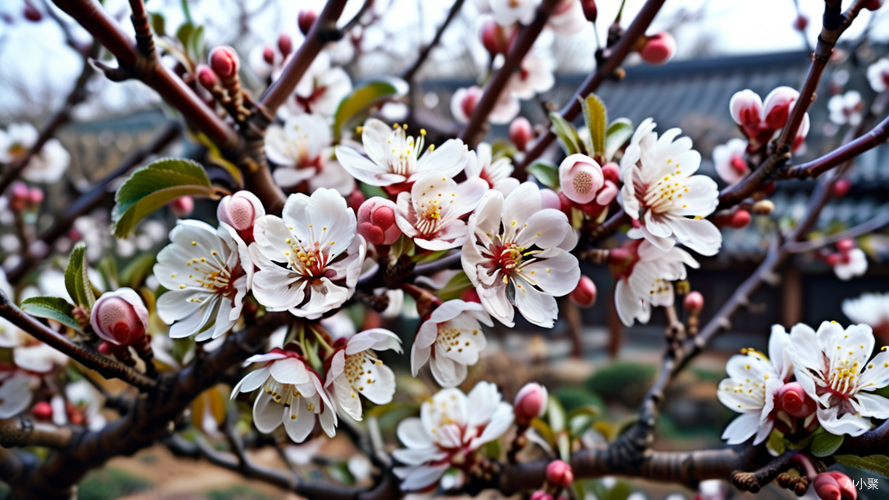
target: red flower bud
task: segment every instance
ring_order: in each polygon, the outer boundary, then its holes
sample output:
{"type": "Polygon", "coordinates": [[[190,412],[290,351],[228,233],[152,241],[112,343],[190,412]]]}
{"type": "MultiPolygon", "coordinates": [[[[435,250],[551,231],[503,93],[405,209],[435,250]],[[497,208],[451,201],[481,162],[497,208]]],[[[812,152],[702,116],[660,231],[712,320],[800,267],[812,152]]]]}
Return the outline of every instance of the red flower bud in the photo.
{"type": "Polygon", "coordinates": [[[224,198],[220,202],[217,208],[217,218],[219,221],[229,225],[240,233],[248,233],[252,241],[252,229],[256,220],[265,215],[265,211],[259,199],[251,192],[242,190],[224,198]]]}
{"type": "Polygon", "coordinates": [[[816,403],[807,394],[799,382],[790,382],[781,387],[776,394],[781,403],[781,407],[788,413],[797,418],[805,418],[812,414],[817,408],[816,403]]]}
{"type": "Polygon", "coordinates": [[[358,225],[358,232],[369,242],[375,245],[392,245],[402,233],[395,222],[395,205],[392,201],[377,197],[373,197],[364,202],[359,209],[357,217],[358,225]]]}
{"type": "Polygon", "coordinates": [[[827,471],[822,474],[827,475],[833,478],[838,484],[843,500],[857,500],[857,490],[849,477],[843,473],[838,471],[827,471]]]}
{"type": "Polygon", "coordinates": [[[491,55],[507,53],[514,38],[518,31],[513,28],[501,26],[492,19],[488,19],[482,25],[480,32],[480,36],[482,43],[485,48],[491,55]]]}
{"type": "Polygon", "coordinates": [[[746,210],[738,210],[733,214],[729,223],[730,226],[735,229],[741,229],[745,227],[750,223],[751,219],[750,213],[746,210]]]}
{"type": "Polygon", "coordinates": [[[554,460],[547,465],[546,472],[546,481],[552,485],[559,488],[564,488],[571,487],[574,480],[573,471],[570,465],[560,460],[554,460]]]}
{"type": "Polygon", "coordinates": [[[521,116],[514,119],[509,126],[509,137],[519,151],[525,151],[527,145],[533,137],[533,132],[532,127],[527,118],[521,116]]]}
{"type": "Polygon", "coordinates": [[[42,401],[35,404],[32,410],[33,417],[38,420],[48,420],[52,418],[53,412],[51,405],[47,401],[42,401]]]}
{"type": "Polygon", "coordinates": [[[643,47],[639,52],[643,60],[649,64],[658,65],[666,63],[676,53],[676,46],[675,41],[672,36],[667,32],[661,32],[648,38],[643,47]]]}
{"type": "Polygon", "coordinates": [[[199,65],[197,69],[197,78],[199,83],[205,88],[209,90],[219,85],[219,79],[215,72],[208,65],[199,65]]]}
{"type": "Polygon", "coordinates": [[[270,46],[264,47],[262,55],[265,62],[270,65],[274,65],[275,58],[275,54],[274,49],[270,46]]]}
{"type": "Polygon", "coordinates": [[[222,78],[232,78],[237,75],[240,65],[240,60],[235,50],[228,46],[220,46],[212,50],[209,57],[210,65],[215,72],[222,78]]]}
{"type": "Polygon", "coordinates": [[[10,204],[13,209],[20,210],[27,208],[30,203],[29,197],[30,193],[28,186],[24,183],[19,181],[14,181],[10,188],[11,194],[10,204]]]}
{"type": "Polygon", "coordinates": [[[882,5],[882,0],[870,0],[864,4],[863,8],[872,11],[876,11],[880,9],[882,5]]]}
{"type": "Polygon", "coordinates": [[[848,179],[844,178],[840,178],[834,183],[832,191],[833,196],[840,198],[846,195],[851,188],[853,184],[848,179]]]}
{"type": "Polygon", "coordinates": [[[279,50],[285,59],[293,50],[293,45],[292,38],[287,34],[280,34],[278,41],[278,46],[279,50]]]}
{"type": "Polygon", "coordinates": [[[794,19],[793,28],[798,31],[803,31],[807,28],[809,21],[806,15],[799,13],[795,20],[794,19]]]}
{"type": "Polygon", "coordinates": [[[530,496],[529,500],[553,500],[553,496],[543,490],[538,490],[533,492],[530,496]]]}
{"type": "Polygon", "coordinates": [[[590,22],[595,23],[597,19],[597,15],[598,13],[596,4],[594,0],[581,0],[581,4],[584,14],[585,18],[590,22]]]}
{"type": "Polygon", "coordinates": [[[610,181],[615,184],[619,183],[620,169],[618,164],[614,162],[609,162],[602,166],[602,170],[603,176],[606,181],[610,181]]]}
{"type": "Polygon", "coordinates": [[[693,314],[699,314],[704,306],[704,300],[703,296],[700,292],[696,291],[690,291],[685,297],[683,303],[683,307],[689,312],[693,314]]]}
{"type": "Polygon", "coordinates": [[[311,10],[301,10],[298,15],[298,26],[300,31],[303,35],[307,35],[311,28],[317,18],[317,14],[311,10]]]}
{"type": "Polygon", "coordinates": [[[548,400],[547,390],[539,384],[535,383],[528,383],[519,391],[515,398],[514,411],[515,417],[517,422],[522,425],[528,425],[534,418],[542,416],[546,411],[548,400]]]}
{"type": "Polygon", "coordinates": [[[835,253],[832,254],[828,255],[825,259],[825,260],[828,264],[829,265],[833,267],[840,263],[840,255],[835,253]]]}
{"type": "Polygon", "coordinates": [[[845,238],[836,243],[836,248],[844,254],[856,247],[855,243],[853,239],[849,238],[845,238]]]}
{"type": "Polygon", "coordinates": [[[353,209],[357,213],[361,206],[367,199],[363,192],[359,189],[355,189],[347,198],[347,203],[348,207],[353,209]]]}
{"type": "Polygon", "coordinates": [[[26,1],[25,6],[23,11],[23,15],[27,20],[35,23],[41,21],[43,15],[30,1],[26,1]]]}
{"type": "Polygon", "coordinates": [[[28,196],[30,203],[35,204],[35,205],[39,204],[43,201],[44,197],[44,192],[40,188],[36,187],[32,187],[29,191],[28,196]]]}
{"type": "Polygon", "coordinates": [[[114,292],[108,292],[101,295],[94,305],[91,314],[90,323],[95,333],[104,340],[116,345],[130,345],[144,335],[148,320],[148,312],[140,296],[133,290],[129,288],[122,288],[114,292]]]}
{"type": "Polygon", "coordinates": [[[569,299],[577,306],[583,308],[587,308],[591,307],[595,304],[597,297],[597,290],[593,281],[588,276],[582,275],[576,287],[569,295],[569,299]]]}
{"type": "Polygon", "coordinates": [[[102,354],[106,356],[110,356],[113,352],[113,346],[111,343],[107,342],[101,342],[98,346],[98,351],[102,354]]]}
{"type": "Polygon", "coordinates": [[[832,476],[825,474],[819,474],[816,478],[814,482],[813,488],[818,497],[824,500],[842,500],[842,494],[837,481],[832,476]]]}
{"type": "Polygon", "coordinates": [[[573,203],[567,196],[564,192],[559,192],[558,194],[561,204],[561,209],[570,219],[572,210],[573,203]]]}
{"type": "Polygon", "coordinates": [[[183,196],[175,199],[168,204],[171,210],[177,217],[181,218],[188,217],[193,212],[194,206],[194,200],[189,196],[183,196]]]}

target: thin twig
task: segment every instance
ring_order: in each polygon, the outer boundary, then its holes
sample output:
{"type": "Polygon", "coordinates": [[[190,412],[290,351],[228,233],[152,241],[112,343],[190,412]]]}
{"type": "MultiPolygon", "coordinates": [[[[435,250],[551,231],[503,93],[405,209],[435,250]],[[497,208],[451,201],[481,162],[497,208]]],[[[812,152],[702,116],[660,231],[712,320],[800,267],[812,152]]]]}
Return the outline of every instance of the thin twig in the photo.
{"type": "Polygon", "coordinates": [[[440,25],[431,42],[421,49],[417,59],[412,66],[407,69],[402,73],[401,78],[408,82],[412,82],[415,75],[425,62],[434,47],[438,45],[444,32],[452,21],[460,11],[465,0],[455,0],[444,22],[440,25]]]}
{"type": "Polygon", "coordinates": [[[855,238],[878,231],[889,226],[889,213],[884,213],[864,223],[826,237],[821,237],[803,242],[789,243],[786,247],[787,251],[791,253],[801,253],[814,250],[835,244],[844,239],[851,238],[855,238]]]}

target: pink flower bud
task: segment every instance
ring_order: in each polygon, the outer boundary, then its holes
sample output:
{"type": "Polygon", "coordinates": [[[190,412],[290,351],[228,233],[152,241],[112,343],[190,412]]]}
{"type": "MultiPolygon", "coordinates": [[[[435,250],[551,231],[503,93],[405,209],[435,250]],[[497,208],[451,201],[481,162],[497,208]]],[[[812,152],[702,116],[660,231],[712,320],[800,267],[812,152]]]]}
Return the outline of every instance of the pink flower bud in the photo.
{"type": "Polygon", "coordinates": [[[398,239],[401,233],[395,221],[395,205],[392,201],[377,197],[373,197],[364,202],[359,209],[357,217],[358,231],[367,241],[375,245],[391,245],[398,239]]]}
{"type": "Polygon", "coordinates": [[[258,197],[251,192],[242,190],[223,198],[220,202],[217,208],[217,219],[222,222],[230,226],[240,233],[246,233],[252,236],[252,231],[255,221],[266,214],[263,206],[258,197]]]}
{"type": "Polygon", "coordinates": [[[562,203],[558,194],[554,191],[548,188],[541,188],[540,191],[542,203],[542,208],[550,208],[558,210],[562,210],[562,203]]]}
{"type": "Polygon", "coordinates": [[[817,408],[816,403],[808,396],[799,382],[790,382],[781,387],[776,394],[780,402],[782,408],[791,415],[797,418],[805,418],[812,414],[817,408]]]}
{"type": "Polygon", "coordinates": [[[219,79],[213,69],[206,65],[198,65],[197,72],[197,78],[199,83],[205,88],[209,90],[220,84],[219,79]]]}
{"type": "Polygon", "coordinates": [[[480,31],[480,37],[483,45],[488,52],[492,55],[507,53],[512,41],[517,34],[517,30],[512,27],[505,27],[498,24],[492,19],[488,19],[482,25],[480,31]]]}
{"type": "Polygon", "coordinates": [[[184,197],[177,198],[168,203],[171,210],[177,217],[181,218],[188,217],[193,212],[194,206],[194,200],[189,196],[182,196],[184,197]]]}
{"type": "Polygon", "coordinates": [[[582,275],[576,287],[569,295],[569,299],[577,306],[583,308],[587,308],[591,307],[595,304],[597,297],[597,290],[595,284],[589,277],[582,275]]]}
{"type": "Polygon", "coordinates": [[[809,22],[808,17],[801,13],[797,15],[797,16],[793,24],[793,28],[798,31],[804,31],[807,27],[809,22]]]}
{"type": "Polygon", "coordinates": [[[455,91],[451,100],[451,112],[455,120],[461,123],[467,123],[475,107],[483,94],[483,90],[476,86],[466,88],[460,88],[455,91]]]}
{"type": "Polygon", "coordinates": [[[832,193],[834,197],[840,198],[846,195],[851,188],[853,184],[848,179],[844,178],[839,178],[835,183],[832,189],[832,193]]]}
{"type": "Polygon", "coordinates": [[[106,356],[108,356],[112,355],[114,349],[112,344],[108,342],[101,342],[98,346],[98,351],[102,354],[106,356]]]}
{"type": "Polygon", "coordinates": [[[542,416],[546,412],[548,400],[548,394],[546,388],[537,383],[528,383],[520,389],[515,398],[514,411],[516,420],[519,424],[528,425],[534,418],[542,416]]]}
{"type": "Polygon", "coordinates": [[[766,124],[773,130],[783,128],[786,123],[790,113],[791,105],[798,99],[799,95],[798,91],[790,87],[783,86],[776,88],[769,93],[766,98],[763,105],[765,120],[766,124]]]}
{"type": "Polygon", "coordinates": [[[469,89],[468,89],[467,93],[463,99],[460,103],[461,112],[462,111],[466,117],[470,117],[474,110],[483,93],[480,88],[477,92],[472,90],[478,87],[474,87],[469,89]]]}
{"type": "Polygon", "coordinates": [[[745,129],[745,133],[749,136],[751,135],[746,129],[758,129],[762,120],[763,106],[762,101],[758,94],[748,89],[737,92],[733,95],[730,101],[730,112],[734,121],[745,129]]]}
{"type": "Polygon", "coordinates": [[[52,407],[49,402],[44,401],[36,403],[32,409],[32,413],[34,417],[38,420],[48,420],[52,418],[53,412],[52,407]]]}
{"type": "Polygon", "coordinates": [[[275,54],[274,49],[270,46],[265,46],[262,53],[263,60],[270,65],[274,65],[275,59],[275,54]]]}
{"type": "Polygon", "coordinates": [[[346,198],[348,207],[353,209],[357,213],[361,206],[367,199],[363,192],[359,189],[356,189],[346,198]]]}
{"type": "Polygon", "coordinates": [[[311,10],[301,10],[298,15],[298,26],[300,31],[303,35],[307,35],[311,28],[317,18],[317,14],[311,10]]]}
{"type": "Polygon", "coordinates": [[[857,500],[857,490],[849,477],[843,473],[838,471],[826,471],[821,475],[827,475],[833,478],[838,484],[843,500],[857,500]]]}
{"type": "Polygon", "coordinates": [[[618,164],[614,162],[607,162],[602,168],[603,176],[606,181],[610,181],[615,184],[619,182],[620,168],[618,164]]]}
{"type": "Polygon", "coordinates": [[[279,36],[278,43],[278,48],[283,57],[286,58],[293,50],[293,45],[292,38],[287,34],[283,33],[279,36]]]}
{"type": "Polygon", "coordinates": [[[566,158],[559,166],[559,177],[562,190],[569,199],[577,203],[584,204],[591,202],[604,184],[604,176],[600,165],[590,157],[580,154],[573,154],[566,158]]]}
{"type": "Polygon", "coordinates": [[[704,300],[703,296],[700,292],[696,291],[690,291],[685,297],[683,304],[684,309],[693,314],[698,314],[702,311],[704,304],[704,300]]]}
{"type": "Polygon", "coordinates": [[[133,290],[129,288],[122,288],[114,292],[108,292],[101,295],[94,305],[90,318],[90,323],[95,333],[102,339],[116,345],[130,345],[144,335],[148,321],[148,312],[140,296],[133,290]]]}
{"type": "Polygon", "coordinates": [[[35,23],[41,21],[43,16],[40,10],[37,9],[30,1],[26,1],[25,6],[23,11],[23,15],[27,20],[35,23]]]}
{"type": "Polygon", "coordinates": [[[543,490],[537,490],[530,495],[529,500],[553,500],[553,496],[545,491],[543,490]]]}
{"type": "Polygon", "coordinates": [[[745,227],[749,224],[751,220],[751,216],[748,210],[737,210],[731,217],[729,224],[731,228],[737,229],[741,229],[745,227]]]}
{"type": "Polygon", "coordinates": [[[44,193],[41,188],[36,187],[32,187],[29,191],[28,196],[30,203],[36,205],[41,203],[44,199],[44,193]]]}
{"type": "Polygon", "coordinates": [[[12,183],[10,189],[11,195],[10,204],[13,209],[20,210],[24,210],[30,204],[29,196],[30,192],[28,187],[24,182],[16,181],[12,183]]]}
{"type": "Polygon", "coordinates": [[[519,151],[525,151],[528,143],[533,139],[533,132],[532,127],[527,118],[521,116],[514,119],[509,126],[509,137],[519,151]]]}
{"type": "Polygon", "coordinates": [[[570,465],[560,460],[554,460],[547,465],[546,472],[546,481],[552,485],[559,488],[564,488],[571,487],[574,480],[573,471],[570,465]]]}
{"type": "Polygon", "coordinates": [[[872,11],[876,11],[880,9],[882,5],[882,0],[870,0],[864,4],[863,8],[872,11]]]}
{"type": "Polygon", "coordinates": [[[209,56],[210,65],[216,73],[222,78],[232,78],[237,75],[240,65],[240,60],[235,50],[228,46],[220,46],[212,50],[209,56]]]}
{"type": "Polygon", "coordinates": [[[854,240],[850,238],[845,238],[836,243],[837,248],[841,253],[846,253],[856,247],[854,240]]]}
{"type": "Polygon", "coordinates": [[[584,14],[585,18],[590,22],[595,23],[597,19],[597,15],[598,13],[596,4],[594,0],[581,0],[581,4],[584,14]]]}
{"type": "Polygon", "coordinates": [[[649,37],[639,53],[643,60],[649,64],[658,65],[664,64],[672,58],[676,51],[676,44],[674,38],[667,32],[661,32],[657,34],[649,37]]]}

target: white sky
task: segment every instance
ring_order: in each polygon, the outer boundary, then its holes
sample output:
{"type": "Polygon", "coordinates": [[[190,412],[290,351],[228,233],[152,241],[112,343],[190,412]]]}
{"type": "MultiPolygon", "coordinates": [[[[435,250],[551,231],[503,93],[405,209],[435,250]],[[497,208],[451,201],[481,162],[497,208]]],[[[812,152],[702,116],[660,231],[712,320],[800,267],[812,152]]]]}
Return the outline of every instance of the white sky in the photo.
{"type": "MultiPolygon", "coordinates": [[[[705,41],[710,55],[746,54],[801,49],[805,46],[800,35],[790,27],[796,16],[796,8],[792,0],[669,0],[655,20],[649,32],[670,26],[681,12],[701,13],[699,19],[685,23],[676,32],[680,58],[686,57],[696,44],[705,41]]],[[[0,22],[0,122],[7,122],[23,108],[55,105],[80,70],[79,59],[64,43],[62,32],[47,15],[41,23],[30,23],[21,18],[22,0],[3,0],[0,13],[13,19],[12,24],[0,22]],[[19,90],[24,87],[30,88],[31,101],[23,101],[19,90]]],[[[411,58],[421,41],[430,39],[448,11],[451,0],[377,0],[377,7],[391,3],[380,29],[366,30],[365,39],[369,45],[387,44],[388,52],[396,57],[411,58]]],[[[319,11],[323,2],[319,0],[268,0],[272,5],[251,21],[253,33],[240,41],[242,47],[248,47],[257,43],[273,43],[278,33],[285,31],[300,39],[295,22],[298,11],[308,7],[319,11]]],[[[199,23],[207,23],[209,42],[232,42],[238,35],[236,1],[246,5],[251,11],[265,0],[190,0],[192,14],[199,23]]],[[[810,20],[807,36],[813,45],[818,35],[823,0],[799,0],[801,10],[810,20]]],[[[106,82],[101,84],[103,98],[112,109],[127,106],[133,94],[121,85],[106,82]]],[[[183,20],[178,0],[150,0],[147,4],[150,11],[165,12],[168,27],[177,25],[183,20]]],[[[603,38],[621,2],[615,0],[601,0],[599,4],[598,34],[603,38]]],[[[885,43],[889,37],[889,6],[877,11],[870,37],[885,43]]],[[[474,27],[458,28],[444,39],[445,51],[464,44],[474,27]]],[[[845,39],[858,38],[874,14],[865,10],[845,35],[845,39]]],[[[107,0],[105,4],[109,11],[123,18],[125,27],[130,31],[126,0],[107,0]]],[[[623,18],[625,26],[644,4],[644,0],[627,0],[623,18]]],[[[350,19],[364,0],[349,0],[342,19],[350,19]]],[[[463,15],[470,20],[475,20],[473,0],[465,2],[463,15]]],[[[583,32],[573,43],[585,44],[592,32],[583,32]]],[[[78,36],[86,36],[80,28],[78,36]]]]}

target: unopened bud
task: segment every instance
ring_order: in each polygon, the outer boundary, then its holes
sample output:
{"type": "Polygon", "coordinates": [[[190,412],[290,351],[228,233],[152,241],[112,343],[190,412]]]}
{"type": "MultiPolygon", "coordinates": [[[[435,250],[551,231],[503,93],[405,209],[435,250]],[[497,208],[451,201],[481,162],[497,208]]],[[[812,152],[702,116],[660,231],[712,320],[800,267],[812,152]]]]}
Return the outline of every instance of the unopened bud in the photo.
{"type": "Polygon", "coordinates": [[[876,11],[880,9],[882,5],[882,0],[868,0],[863,6],[863,8],[872,11],[876,11]]]}
{"type": "Polygon", "coordinates": [[[543,490],[537,490],[530,495],[529,500],[553,500],[553,496],[545,491],[543,490]]]}
{"type": "Polygon", "coordinates": [[[168,203],[171,210],[177,217],[181,218],[188,217],[193,212],[194,206],[194,200],[189,196],[182,196],[184,197],[177,198],[168,203]]]}
{"type": "Polygon", "coordinates": [[[36,403],[32,409],[32,413],[35,419],[44,421],[51,419],[53,414],[53,410],[49,402],[41,401],[36,403]]]}
{"type": "Polygon", "coordinates": [[[793,24],[793,28],[798,31],[804,31],[807,27],[809,22],[808,17],[801,13],[797,15],[797,16],[793,24]]]}
{"type": "Polygon", "coordinates": [[[832,193],[834,197],[840,198],[846,195],[852,186],[851,181],[846,178],[839,178],[834,184],[832,189],[832,193]]]}
{"type": "Polygon", "coordinates": [[[831,477],[837,481],[843,500],[857,500],[857,490],[849,477],[843,473],[838,471],[827,471],[822,473],[831,477]]]}
{"type": "Polygon", "coordinates": [[[761,200],[754,203],[751,209],[751,212],[756,215],[770,215],[774,211],[775,207],[774,203],[770,200],[761,200]]]}
{"type": "Polygon", "coordinates": [[[548,399],[548,394],[546,388],[537,383],[528,383],[520,389],[515,398],[514,411],[515,417],[517,422],[522,425],[529,425],[534,418],[540,417],[546,412],[548,399]]]}
{"type": "Polygon", "coordinates": [[[263,60],[269,65],[274,65],[275,59],[275,54],[274,49],[270,46],[264,46],[262,54],[263,60]]]}
{"type": "Polygon", "coordinates": [[[41,203],[44,199],[44,194],[43,190],[38,187],[33,187],[29,190],[28,197],[30,203],[36,205],[41,203]]]}
{"type": "Polygon", "coordinates": [[[98,351],[105,356],[109,356],[113,354],[114,349],[112,344],[108,342],[101,342],[98,346],[98,351]]]}
{"type": "Polygon", "coordinates": [[[569,294],[569,298],[577,307],[586,308],[592,307],[595,303],[597,298],[597,290],[593,280],[582,274],[576,288],[569,294]]]}
{"type": "Polygon", "coordinates": [[[595,23],[597,19],[598,12],[596,4],[594,0],[581,0],[581,4],[584,14],[585,18],[590,22],[595,23]]]}
{"type": "Polygon", "coordinates": [[[799,93],[796,89],[785,86],[774,88],[767,96],[763,105],[766,123],[773,131],[784,127],[790,114],[791,105],[799,98],[799,93]]]}
{"type": "Polygon", "coordinates": [[[781,387],[777,393],[777,397],[781,403],[781,407],[788,413],[797,418],[803,418],[807,417],[817,410],[817,406],[814,400],[812,400],[804,390],[802,386],[799,382],[790,382],[781,387]]]}
{"type": "Polygon", "coordinates": [[[559,178],[562,191],[571,201],[581,204],[586,204],[591,202],[595,199],[598,192],[604,185],[604,175],[601,167],[596,161],[586,155],[574,154],[563,160],[559,167],[559,178]]]}
{"type": "Polygon", "coordinates": [[[27,208],[30,203],[29,197],[30,193],[28,186],[24,183],[19,181],[16,181],[11,184],[10,190],[11,194],[10,205],[13,209],[20,210],[27,208]]]}
{"type": "Polygon", "coordinates": [[[836,243],[836,247],[840,252],[845,253],[849,252],[851,250],[856,247],[854,240],[850,238],[845,238],[836,243]]]}
{"type": "Polygon", "coordinates": [[[547,465],[546,472],[546,481],[557,488],[567,488],[572,486],[574,480],[573,471],[570,465],[560,460],[554,460],[547,465]]]}
{"type": "Polygon", "coordinates": [[[212,50],[209,57],[210,65],[219,77],[226,79],[235,77],[238,73],[240,65],[240,60],[235,50],[228,46],[220,46],[212,50]]]}
{"type": "Polygon", "coordinates": [[[493,19],[487,19],[482,25],[480,32],[480,36],[482,43],[485,48],[491,55],[504,54],[508,52],[512,39],[516,33],[513,28],[501,26],[493,19]]]}
{"type": "Polygon", "coordinates": [[[620,168],[618,164],[614,162],[607,162],[602,168],[603,175],[606,181],[610,181],[616,184],[619,182],[620,168]]]}
{"type": "Polygon", "coordinates": [[[148,321],[148,312],[140,296],[133,290],[129,288],[122,288],[114,292],[107,292],[101,295],[94,305],[90,317],[90,323],[95,333],[102,339],[116,345],[129,345],[144,336],[148,321]]]}
{"type": "Polygon", "coordinates": [[[698,314],[702,311],[704,304],[704,299],[702,294],[698,291],[690,291],[685,297],[683,304],[684,309],[690,313],[694,314],[698,314]]]}
{"type": "Polygon", "coordinates": [[[832,475],[824,474],[818,474],[814,482],[813,488],[815,492],[821,500],[842,500],[843,496],[838,482],[832,475]]]}
{"type": "Polygon", "coordinates": [[[396,206],[392,201],[379,197],[373,197],[364,202],[359,209],[357,214],[358,232],[369,242],[375,245],[391,245],[400,237],[401,232],[395,221],[395,214],[396,206]]]}
{"type": "Polygon", "coordinates": [[[648,38],[643,47],[639,52],[643,60],[649,64],[658,65],[664,64],[672,58],[676,51],[676,43],[672,36],[667,32],[661,32],[648,38]]]}
{"type": "Polygon", "coordinates": [[[307,35],[317,18],[317,14],[311,10],[301,10],[298,15],[298,26],[300,31],[303,35],[307,35]]]}
{"type": "Polygon", "coordinates": [[[353,209],[357,213],[361,206],[367,199],[363,192],[359,189],[355,189],[346,199],[348,207],[353,209]]]}
{"type": "Polygon", "coordinates": [[[252,233],[252,229],[256,220],[266,214],[263,206],[258,197],[251,192],[242,190],[223,198],[220,202],[217,209],[217,219],[229,225],[240,233],[252,233]]]}
{"type": "Polygon", "coordinates": [[[287,33],[282,33],[279,37],[278,42],[278,46],[279,50],[285,59],[293,50],[293,45],[292,38],[287,33]]]}
{"type": "Polygon", "coordinates": [[[26,1],[25,6],[23,11],[23,15],[27,20],[35,23],[41,21],[43,15],[30,1],[26,1]]]}
{"type": "Polygon", "coordinates": [[[750,213],[746,210],[737,210],[732,216],[729,223],[730,226],[735,229],[741,229],[747,226],[751,222],[751,217],[750,213]]]}
{"type": "Polygon", "coordinates": [[[199,65],[197,69],[197,78],[199,83],[206,89],[210,90],[219,85],[219,79],[213,69],[206,65],[199,65]]]}
{"type": "Polygon", "coordinates": [[[519,151],[525,151],[528,144],[533,137],[533,129],[528,119],[520,116],[514,119],[509,126],[509,137],[510,139],[519,151]]]}

